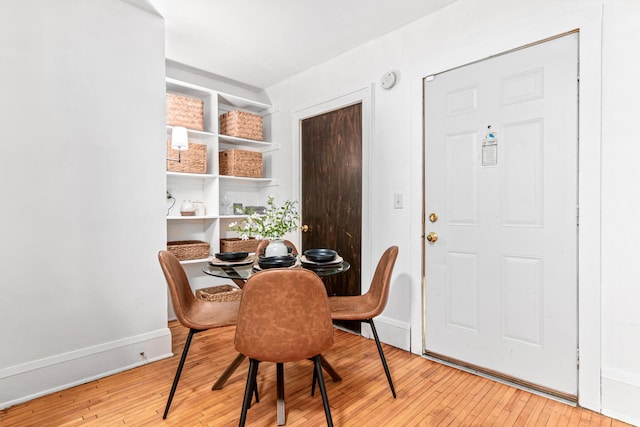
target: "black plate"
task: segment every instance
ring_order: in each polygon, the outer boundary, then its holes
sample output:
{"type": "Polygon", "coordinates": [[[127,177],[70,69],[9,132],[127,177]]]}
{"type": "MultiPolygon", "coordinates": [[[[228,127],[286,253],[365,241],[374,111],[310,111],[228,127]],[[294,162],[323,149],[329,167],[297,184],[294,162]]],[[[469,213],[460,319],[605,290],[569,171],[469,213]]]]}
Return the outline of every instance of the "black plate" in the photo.
{"type": "Polygon", "coordinates": [[[226,252],[224,253],[217,253],[216,252],[215,257],[223,261],[236,261],[244,259],[248,257],[248,252],[226,252]]]}
{"type": "Polygon", "coordinates": [[[296,261],[296,256],[285,255],[283,256],[274,256],[270,257],[260,256],[258,262],[261,269],[278,268],[286,267],[290,267],[294,265],[296,261]]]}
{"type": "Polygon", "coordinates": [[[328,249],[309,249],[304,251],[304,254],[307,259],[314,262],[330,262],[334,260],[337,254],[336,250],[328,249]]]}

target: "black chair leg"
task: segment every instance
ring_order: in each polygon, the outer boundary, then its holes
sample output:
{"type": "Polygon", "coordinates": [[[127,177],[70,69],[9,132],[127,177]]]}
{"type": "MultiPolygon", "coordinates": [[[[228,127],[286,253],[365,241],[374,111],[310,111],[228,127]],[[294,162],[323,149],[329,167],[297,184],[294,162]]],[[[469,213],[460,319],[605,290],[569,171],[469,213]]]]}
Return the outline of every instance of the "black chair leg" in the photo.
{"type": "Polygon", "coordinates": [[[276,378],[277,404],[277,425],[286,425],[285,393],[284,386],[284,364],[280,362],[276,363],[277,380],[276,378]]]}
{"type": "Polygon", "coordinates": [[[314,396],[315,392],[315,388],[317,380],[317,374],[315,370],[315,360],[314,362],[314,370],[313,374],[312,383],[311,396],[314,396]]]}
{"type": "Polygon", "coordinates": [[[163,417],[163,419],[166,419],[173,398],[176,390],[187,355],[191,342],[192,338],[194,334],[201,331],[194,329],[190,329],[189,333],[184,346],[182,354],[174,379],[172,386],[166,405],[163,417]]]}
{"type": "Polygon", "coordinates": [[[314,357],[315,372],[315,376],[317,376],[319,388],[322,396],[324,409],[328,427],[333,427],[332,418],[329,403],[322,371],[322,368],[320,360],[320,354],[314,357]]]}
{"type": "Polygon", "coordinates": [[[254,388],[257,389],[257,373],[258,369],[259,361],[254,359],[250,359],[249,369],[243,402],[241,415],[239,423],[239,427],[244,427],[245,424],[247,411],[251,404],[252,396],[254,392],[254,388]]]}
{"type": "Polygon", "coordinates": [[[381,344],[379,340],[377,332],[374,323],[372,319],[368,319],[367,321],[371,327],[375,340],[380,357],[384,368],[393,397],[396,398],[396,393],[393,384],[390,372],[385,358],[381,344]]]}
{"type": "Polygon", "coordinates": [[[256,403],[259,403],[259,398],[257,386],[257,379],[254,381],[253,388],[255,396],[255,399],[256,403]]]}

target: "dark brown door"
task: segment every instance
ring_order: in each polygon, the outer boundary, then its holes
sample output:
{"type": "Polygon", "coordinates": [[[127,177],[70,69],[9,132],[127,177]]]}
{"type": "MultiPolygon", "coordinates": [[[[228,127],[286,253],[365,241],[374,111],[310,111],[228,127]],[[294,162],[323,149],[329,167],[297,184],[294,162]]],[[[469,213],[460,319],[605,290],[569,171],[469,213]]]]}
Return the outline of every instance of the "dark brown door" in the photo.
{"type": "MultiPolygon", "coordinates": [[[[361,241],[362,219],[362,103],[356,104],[303,120],[301,124],[302,188],[301,214],[303,225],[308,225],[308,230],[302,233],[302,250],[313,248],[331,248],[337,250],[340,255],[352,265],[348,272],[324,278],[329,296],[361,295],[361,241]]],[[[346,322],[341,325],[360,333],[360,322],[346,322]]]]}

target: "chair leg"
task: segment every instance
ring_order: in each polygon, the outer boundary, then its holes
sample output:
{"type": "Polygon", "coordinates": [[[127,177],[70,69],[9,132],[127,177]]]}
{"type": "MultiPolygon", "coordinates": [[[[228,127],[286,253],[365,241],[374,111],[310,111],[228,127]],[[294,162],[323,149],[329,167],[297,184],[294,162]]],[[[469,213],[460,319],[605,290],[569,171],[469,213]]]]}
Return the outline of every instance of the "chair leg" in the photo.
{"type": "Polygon", "coordinates": [[[255,399],[256,403],[259,403],[259,398],[257,384],[257,378],[255,382],[254,380],[253,388],[255,396],[255,399]]]}
{"type": "Polygon", "coordinates": [[[312,382],[311,396],[314,396],[315,392],[315,388],[317,380],[317,374],[315,368],[315,359],[314,362],[314,368],[312,382]]]}
{"type": "Polygon", "coordinates": [[[277,422],[278,426],[286,424],[285,395],[284,386],[284,364],[280,362],[276,363],[277,377],[276,385],[277,389],[277,422]]]}
{"type": "Polygon", "coordinates": [[[314,356],[315,373],[317,377],[319,387],[323,401],[323,404],[328,427],[333,427],[332,418],[329,403],[322,371],[322,368],[320,360],[320,355],[314,356]]]}
{"type": "Polygon", "coordinates": [[[201,331],[194,329],[190,329],[189,333],[185,342],[181,358],[178,366],[176,372],[172,386],[166,405],[163,417],[163,419],[166,419],[173,398],[180,378],[181,374],[187,355],[192,339],[194,334],[201,331]]]}
{"type": "MultiPolygon", "coordinates": [[[[342,380],[341,376],[337,373],[331,364],[326,360],[322,354],[320,356],[320,362],[322,367],[326,372],[332,378],[335,383],[342,380]]],[[[315,392],[315,384],[317,380],[315,376],[315,368],[314,371],[314,376],[312,384],[312,388],[311,395],[313,396],[315,392]]],[[[308,359],[313,361],[313,358],[308,359]]]]}
{"type": "Polygon", "coordinates": [[[247,380],[242,408],[241,415],[239,423],[239,427],[244,427],[245,424],[247,411],[251,404],[252,395],[257,384],[257,374],[259,362],[258,360],[252,359],[250,357],[250,362],[247,380]]]}
{"type": "Polygon", "coordinates": [[[367,321],[371,327],[375,340],[380,357],[386,374],[391,391],[394,398],[396,398],[396,393],[393,384],[390,372],[385,358],[381,344],[379,340],[377,332],[374,324],[373,319],[368,319],[367,321]]]}

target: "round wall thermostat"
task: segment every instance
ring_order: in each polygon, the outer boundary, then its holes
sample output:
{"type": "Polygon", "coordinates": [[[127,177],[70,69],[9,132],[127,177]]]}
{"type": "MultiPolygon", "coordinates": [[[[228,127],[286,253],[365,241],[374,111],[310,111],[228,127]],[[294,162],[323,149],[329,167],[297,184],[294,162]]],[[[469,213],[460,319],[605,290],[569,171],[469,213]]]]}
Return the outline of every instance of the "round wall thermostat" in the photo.
{"type": "Polygon", "coordinates": [[[393,72],[386,72],[381,78],[381,84],[382,88],[386,89],[390,89],[391,88],[395,85],[396,81],[396,74],[393,72]]]}

